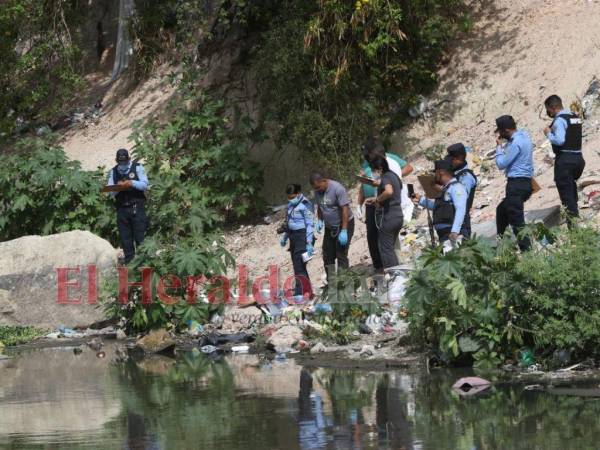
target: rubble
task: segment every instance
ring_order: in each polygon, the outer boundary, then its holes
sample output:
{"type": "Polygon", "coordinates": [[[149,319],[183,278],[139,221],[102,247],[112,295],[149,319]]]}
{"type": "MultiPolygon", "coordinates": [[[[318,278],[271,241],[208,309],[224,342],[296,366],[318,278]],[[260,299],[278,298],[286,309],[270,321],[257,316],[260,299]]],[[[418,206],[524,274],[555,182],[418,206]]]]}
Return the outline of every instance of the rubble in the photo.
{"type": "Polygon", "coordinates": [[[146,353],[159,353],[171,348],[175,346],[176,342],[169,333],[169,332],[164,329],[159,329],[151,332],[137,341],[136,346],[142,349],[146,353]]]}
{"type": "Polygon", "coordinates": [[[267,346],[279,353],[285,353],[291,351],[294,345],[303,338],[302,330],[298,326],[290,325],[284,325],[273,333],[267,340],[267,346]]]}

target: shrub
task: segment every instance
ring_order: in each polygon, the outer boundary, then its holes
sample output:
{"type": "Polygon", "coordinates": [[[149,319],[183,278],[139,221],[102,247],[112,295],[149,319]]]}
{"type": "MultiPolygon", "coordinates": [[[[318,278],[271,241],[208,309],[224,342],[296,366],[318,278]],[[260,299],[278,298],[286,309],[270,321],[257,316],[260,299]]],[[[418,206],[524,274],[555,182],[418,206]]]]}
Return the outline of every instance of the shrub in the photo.
{"type": "Polygon", "coordinates": [[[36,139],[28,139],[20,142],[15,152],[3,158],[3,163],[0,169],[0,191],[2,195],[0,202],[0,241],[13,239],[25,235],[41,234],[45,235],[77,229],[89,230],[116,243],[116,222],[112,207],[106,196],[100,192],[100,187],[106,183],[106,176],[101,170],[91,171],[82,171],[78,161],[69,161],[63,150],[48,140],[36,139]]]}
{"type": "Polygon", "coordinates": [[[439,249],[427,251],[420,259],[420,267],[411,278],[406,297],[408,303],[411,334],[416,342],[429,346],[437,351],[442,361],[449,363],[474,363],[479,367],[493,367],[508,359],[515,358],[522,347],[531,347],[541,361],[549,361],[555,352],[566,350],[575,358],[598,356],[597,344],[600,340],[600,296],[598,290],[600,283],[600,232],[591,228],[583,228],[567,232],[554,231],[556,243],[545,246],[538,245],[520,257],[510,242],[504,241],[495,249],[479,239],[466,241],[459,249],[442,256],[439,249]]]}
{"type": "MultiPolygon", "coordinates": [[[[154,269],[154,287],[163,275],[176,275],[185,285],[169,294],[178,300],[172,305],[165,304],[154,294],[150,305],[142,305],[138,291],[130,292],[130,303],[123,305],[113,299],[105,304],[109,317],[121,320],[126,329],[137,331],[161,327],[183,328],[190,319],[204,323],[220,306],[206,302],[206,294],[216,282],[207,282],[200,290],[203,294],[196,304],[187,303],[185,281],[188,276],[205,276],[209,281],[213,276],[223,274],[235,262],[224,248],[219,229],[225,221],[241,219],[259,211],[261,203],[258,192],[262,184],[262,172],[249,158],[250,136],[243,124],[237,132],[227,122],[223,103],[212,99],[207,94],[196,91],[193,85],[183,82],[170,120],[165,123],[152,122],[145,125],[138,124],[133,135],[135,143],[135,156],[143,159],[151,184],[147,208],[151,224],[149,235],[130,266],[136,275],[141,266],[154,269]]],[[[115,293],[117,288],[114,280],[109,286],[110,292],[115,293]]]]}
{"type": "Polygon", "coordinates": [[[78,2],[46,2],[35,0],[6,0],[0,9],[0,28],[2,32],[0,47],[0,140],[3,140],[20,126],[18,121],[46,121],[56,116],[65,103],[82,84],[80,58],[81,52],[73,41],[71,28],[80,20],[84,10],[78,8],[78,2]]]}

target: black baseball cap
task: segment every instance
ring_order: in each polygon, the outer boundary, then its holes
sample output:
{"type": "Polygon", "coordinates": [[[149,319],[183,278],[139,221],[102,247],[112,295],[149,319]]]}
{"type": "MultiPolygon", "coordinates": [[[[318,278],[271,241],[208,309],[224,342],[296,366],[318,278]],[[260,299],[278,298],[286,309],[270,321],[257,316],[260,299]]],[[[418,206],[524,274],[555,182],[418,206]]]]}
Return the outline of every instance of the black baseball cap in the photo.
{"type": "Polygon", "coordinates": [[[499,130],[516,129],[516,123],[513,117],[509,115],[505,115],[498,117],[496,120],[496,125],[497,127],[495,131],[498,132],[499,130]]]}
{"type": "Polygon", "coordinates": [[[118,149],[116,155],[116,161],[119,162],[123,162],[131,160],[128,152],[127,149],[121,148],[122,149],[118,149]]]}
{"type": "Polygon", "coordinates": [[[451,145],[447,147],[447,154],[450,156],[454,157],[461,156],[465,156],[466,158],[466,149],[463,143],[457,143],[451,145]]]}
{"type": "Polygon", "coordinates": [[[453,172],[453,168],[451,163],[450,161],[446,159],[441,159],[443,160],[439,160],[435,161],[434,166],[434,171],[441,170],[443,170],[449,172],[453,172]]]}

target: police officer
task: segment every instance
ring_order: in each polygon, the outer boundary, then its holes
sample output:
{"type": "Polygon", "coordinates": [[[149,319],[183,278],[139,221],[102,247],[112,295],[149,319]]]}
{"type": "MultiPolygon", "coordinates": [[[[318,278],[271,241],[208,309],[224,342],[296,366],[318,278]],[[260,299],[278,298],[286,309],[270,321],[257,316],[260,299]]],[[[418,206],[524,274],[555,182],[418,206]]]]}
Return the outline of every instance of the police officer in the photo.
{"type": "Polygon", "coordinates": [[[117,223],[124,255],[124,264],[128,263],[135,257],[135,245],[139,246],[144,240],[148,222],[145,210],[145,192],[148,187],[148,180],[143,167],[138,161],[132,161],[127,150],[122,148],[117,151],[116,158],[117,165],[108,173],[108,185],[119,185],[125,187],[125,190],[111,194],[115,199],[117,214],[117,223]]]}
{"type": "Polygon", "coordinates": [[[423,207],[433,210],[433,225],[438,235],[441,244],[449,240],[453,242],[458,241],[460,236],[467,209],[468,196],[464,187],[454,176],[454,170],[449,160],[445,159],[435,161],[435,175],[436,183],[441,186],[441,196],[434,200],[425,198],[419,194],[414,194],[413,201],[423,207]]]}
{"type": "Polygon", "coordinates": [[[314,236],[313,232],[314,218],[314,208],[312,203],[302,194],[300,185],[296,184],[289,184],[286,189],[288,201],[284,231],[280,241],[281,246],[285,247],[289,241],[289,250],[291,255],[294,273],[296,278],[294,296],[296,302],[300,302],[311,297],[312,293],[309,276],[303,254],[306,253],[310,258],[314,252],[314,236]]]}
{"type": "MultiPolygon", "coordinates": [[[[516,237],[525,224],[524,215],[524,203],[532,196],[532,179],[534,171],[533,160],[533,145],[529,136],[524,130],[518,130],[514,118],[508,115],[504,115],[496,119],[497,146],[495,158],[498,169],[505,171],[507,180],[505,197],[497,208],[496,215],[497,233],[501,236],[510,224],[516,237]]],[[[530,249],[530,241],[528,237],[518,238],[519,248],[523,251],[530,249]]]]}
{"type": "Polygon", "coordinates": [[[544,129],[544,133],[551,143],[555,155],[554,180],[562,203],[571,219],[579,216],[578,205],[578,195],[576,182],[580,177],[585,167],[585,161],[582,154],[582,121],[576,114],[564,108],[560,96],[552,95],[545,100],[545,104],[547,115],[555,120],[549,126],[544,129]]]}
{"type": "Polygon", "coordinates": [[[468,239],[471,235],[471,222],[470,213],[473,203],[478,180],[474,173],[468,166],[466,159],[466,147],[461,143],[456,143],[447,147],[447,158],[450,162],[454,170],[454,177],[464,186],[467,196],[467,208],[463,225],[461,231],[461,235],[468,239]]]}

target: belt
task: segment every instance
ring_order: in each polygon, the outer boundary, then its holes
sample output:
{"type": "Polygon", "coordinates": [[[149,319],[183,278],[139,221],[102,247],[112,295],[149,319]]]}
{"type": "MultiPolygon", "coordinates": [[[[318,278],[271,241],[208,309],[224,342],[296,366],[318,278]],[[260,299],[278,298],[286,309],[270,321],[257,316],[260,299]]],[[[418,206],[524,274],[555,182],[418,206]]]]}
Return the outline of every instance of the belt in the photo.
{"type": "Polygon", "coordinates": [[[522,181],[530,180],[533,178],[531,177],[507,177],[508,181],[514,180],[519,181],[523,180],[522,181]]]}
{"type": "Polygon", "coordinates": [[[117,205],[117,208],[128,207],[130,207],[144,204],[144,201],[129,201],[131,202],[127,202],[117,205]]]}
{"type": "Polygon", "coordinates": [[[582,150],[560,150],[558,154],[566,153],[571,154],[582,154],[582,150]]]}

